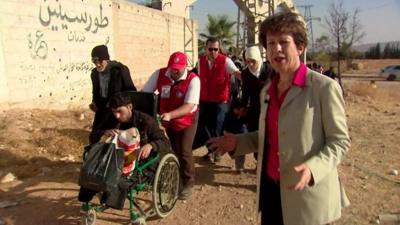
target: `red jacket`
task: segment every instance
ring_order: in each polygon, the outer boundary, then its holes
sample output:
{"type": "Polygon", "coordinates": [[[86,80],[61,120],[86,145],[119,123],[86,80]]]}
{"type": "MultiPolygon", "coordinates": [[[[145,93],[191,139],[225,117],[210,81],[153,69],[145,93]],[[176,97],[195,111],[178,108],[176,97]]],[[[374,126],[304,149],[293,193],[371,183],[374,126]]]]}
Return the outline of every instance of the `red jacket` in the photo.
{"type": "MultiPolygon", "coordinates": [[[[173,110],[178,108],[184,104],[184,100],[191,80],[197,75],[194,73],[188,73],[186,80],[180,80],[175,83],[166,75],[167,68],[162,68],[159,72],[157,83],[157,89],[161,96],[160,101],[160,106],[159,113],[162,114],[173,110]],[[169,95],[166,90],[169,89],[169,95]]],[[[163,125],[166,128],[170,128],[174,130],[180,130],[184,129],[192,124],[194,112],[188,114],[179,118],[175,118],[168,122],[164,122],[163,125]]]]}
{"type": "Polygon", "coordinates": [[[201,85],[200,100],[210,102],[215,102],[220,103],[227,102],[229,99],[230,75],[226,70],[226,56],[220,54],[217,57],[211,70],[209,69],[208,62],[206,56],[202,56],[199,60],[200,64],[200,81],[201,85]]]}

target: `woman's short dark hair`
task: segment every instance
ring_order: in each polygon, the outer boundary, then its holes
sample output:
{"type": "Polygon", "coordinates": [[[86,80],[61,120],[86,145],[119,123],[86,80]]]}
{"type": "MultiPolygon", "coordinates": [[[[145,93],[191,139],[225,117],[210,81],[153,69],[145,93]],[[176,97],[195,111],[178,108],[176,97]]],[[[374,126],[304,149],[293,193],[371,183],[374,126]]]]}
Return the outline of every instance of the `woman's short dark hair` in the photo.
{"type": "Polygon", "coordinates": [[[308,42],[307,39],[307,34],[306,25],[303,19],[299,14],[292,12],[285,12],[283,13],[277,14],[269,17],[262,22],[259,27],[259,41],[265,49],[267,48],[266,44],[267,34],[291,34],[293,38],[296,46],[304,45],[302,46],[306,47],[308,42]]]}

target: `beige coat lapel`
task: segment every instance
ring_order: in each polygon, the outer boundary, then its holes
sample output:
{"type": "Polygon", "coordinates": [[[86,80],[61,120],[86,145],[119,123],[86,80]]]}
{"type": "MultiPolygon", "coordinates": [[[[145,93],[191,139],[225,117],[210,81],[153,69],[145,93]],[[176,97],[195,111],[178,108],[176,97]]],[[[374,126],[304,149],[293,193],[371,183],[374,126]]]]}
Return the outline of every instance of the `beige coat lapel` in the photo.
{"type": "Polygon", "coordinates": [[[286,97],[285,98],[280,110],[284,110],[285,106],[287,106],[290,102],[294,100],[296,96],[297,96],[301,93],[302,89],[301,87],[295,86],[293,84],[289,91],[286,97]]]}

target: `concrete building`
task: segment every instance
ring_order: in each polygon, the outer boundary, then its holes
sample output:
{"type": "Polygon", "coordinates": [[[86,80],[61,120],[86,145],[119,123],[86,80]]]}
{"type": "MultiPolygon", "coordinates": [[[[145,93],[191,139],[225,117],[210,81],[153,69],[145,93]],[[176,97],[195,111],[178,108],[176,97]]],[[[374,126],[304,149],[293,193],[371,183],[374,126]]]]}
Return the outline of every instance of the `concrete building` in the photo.
{"type": "MultiPolygon", "coordinates": [[[[195,66],[198,58],[198,24],[190,18],[191,5],[197,0],[151,0],[152,8],[122,0],[71,0],[67,1],[55,0],[2,0],[0,10],[0,106],[42,107],[63,108],[88,105],[91,100],[91,93],[90,72],[93,67],[90,56],[91,49],[95,46],[101,44],[107,44],[112,59],[120,61],[129,67],[135,85],[140,88],[155,69],[166,66],[169,56],[172,52],[179,51],[185,52],[189,59],[189,67],[195,66]]],[[[247,22],[245,27],[247,35],[246,39],[248,44],[256,44],[257,36],[257,25],[278,5],[284,1],[290,8],[294,4],[289,0],[233,0],[245,14],[247,22]]]]}
{"type": "MultiPolygon", "coordinates": [[[[67,1],[53,0],[2,0],[0,10],[0,105],[5,106],[39,107],[44,108],[65,108],[79,106],[85,106],[91,102],[91,91],[90,72],[93,67],[90,54],[92,47],[101,44],[107,44],[112,58],[122,62],[129,67],[134,83],[140,88],[154,70],[167,65],[169,55],[175,51],[186,51],[191,50],[188,55],[193,64],[197,59],[197,23],[183,16],[176,16],[184,10],[180,6],[176,13],[172,12],[168,13],[123,0],[71,0],[67,1]],[[185,46],[189,39],[193,40],[189,46],[185,46]]],[[[170,4],[174,6],[179,4],[170,4]]]]}
{"type": "Polygon", "coordinates": [[[244,16],[243,19],[239,17],[237,23],[242,25],[241,30],[237,30],[240,36],[237,41],[238,43],[237,48],[244,49],[249,46],[258,44],[258,25],[270,15],[273,15],[276,10],[278,6],[287,8],[294,9],[294,5],[292,0],[233,0],[241,11],[244,16]]]}
{"type": "Polygon", "coordinates": [[[188,19],[190,18],[190,10],[192,6],[191,5],[198,0],[170,0],[166,1],[158,0],[152,0],[151,3],[152,8],[158,9],[166,13],[177,16],[184,17],[188,19]]]}

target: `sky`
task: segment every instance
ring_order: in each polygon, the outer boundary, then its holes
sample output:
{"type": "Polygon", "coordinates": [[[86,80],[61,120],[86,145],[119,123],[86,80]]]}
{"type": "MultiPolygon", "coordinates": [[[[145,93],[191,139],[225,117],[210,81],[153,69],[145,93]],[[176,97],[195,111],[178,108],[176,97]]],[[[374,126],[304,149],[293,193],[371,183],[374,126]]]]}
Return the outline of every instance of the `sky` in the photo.
{"type": "MultiPolygon", "coordinates": [[[[343,0],[343,6],[348,12],[352,12],[357,8],[360,10],[359,19],[362,25],[362,29],[366,34],[362,40],[357,44],[364,44],[380,42],[395,41],[400,41],[400,0],[343,0]]],[[[200,29],[199,32],[203,32],[207,23],[207,14],[216,15],[228,15],[231,20],[236,21],[237,15],[237,7],[233,0],[197,0],[193,5],[191,12],[191,17],[198,21],[200,29]]],[[[332,2],[332,0],[294,0],[295,5],[313,5],[311,12],[312,17],[317,17],[321,18],[321,23],[313,19],[313,26],[314,40],[324,34],[328,34],[327,30],[324,26],[324,18],[328,13],[329,6],[332,2]]],[[[299,12],[304,14],[304,8],[298,8],[299,12]]]]}

